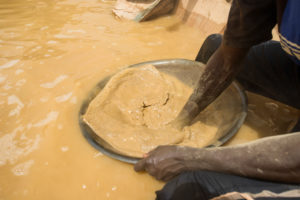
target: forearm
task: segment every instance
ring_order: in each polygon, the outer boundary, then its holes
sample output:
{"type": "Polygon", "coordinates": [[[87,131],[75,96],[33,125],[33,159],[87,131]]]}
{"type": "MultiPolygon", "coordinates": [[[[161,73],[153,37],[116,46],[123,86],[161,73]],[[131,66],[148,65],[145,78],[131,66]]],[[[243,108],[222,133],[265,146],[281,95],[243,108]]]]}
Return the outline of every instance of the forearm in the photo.
{"type": "Polygon", "coordinates": [[[199,111],[202,111],[204,109],[213,101],[231,84],[234,79],[236,75],[240,70],[241,66],[241,63],[248,51],[247,47],[243,49],[239,48],[234,48],[226,46],[223,43],[212,56],[209,60],[203,73],[198,83],[199,87],[197,91],[195,91],[190,100],[196,102],[199,107],[199,111]]]}
{"type": "Polygon", "coordinates": [[[207,63],[204,71],[198,81],[197,86],[181,111],[177,117],[172,123],[173,126],[180,129],[187,125],[203,110],[212,102],[230,85],[241,68],[241,63],[248,51],[248,48],[236,48],[230,47],[222,44],[211,57],[207,63]]]}
{"type": "Polygon", "coordinates": [[[300,132],[296,133],[261,139],[247,144],[228,147],[211,148],[196,150],[188,157],[187,166],[188,170],[206,170],[222,172],[268,180],[288,182],[300,183],[300,132]]]}

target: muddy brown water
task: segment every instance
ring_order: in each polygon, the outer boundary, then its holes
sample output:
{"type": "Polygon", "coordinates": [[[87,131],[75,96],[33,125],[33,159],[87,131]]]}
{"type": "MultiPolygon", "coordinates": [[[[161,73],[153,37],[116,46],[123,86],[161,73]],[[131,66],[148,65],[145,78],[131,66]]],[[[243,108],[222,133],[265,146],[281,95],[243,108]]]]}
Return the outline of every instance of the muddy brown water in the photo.
{"type": "MultiPolygon", "coordinates": [[[[0,167],[0,199],[131,199],[154,199],[155,195],[154,191],[160,189],[164,184],[144,173],[135,173],[132,166],[106,157],[93,148],[83,137],[80,131],[78,123],[78,114],[82,101],[99,80],[117,71],[125,66],[145,61],[172,58],[194,59],[203,41],[200,30],[183,25],[174,31],[170,31],[169,27],[181,21],[176,16],[164,17],[157,20],[140,24],[117,19],[113,16],[111,11],[116,1],[104,0],[100,1],[66,0],[59,1],[45,0],[2,0],[0,4],[0,167]]],[[[263,136],[258,130],[245,124],[231,144],[241,143],[263,136]]],[[[270,103],[266,109],[276,110],[280,109],[289,115],[295,113],[287,108],[279,107],[270,103]]]]}

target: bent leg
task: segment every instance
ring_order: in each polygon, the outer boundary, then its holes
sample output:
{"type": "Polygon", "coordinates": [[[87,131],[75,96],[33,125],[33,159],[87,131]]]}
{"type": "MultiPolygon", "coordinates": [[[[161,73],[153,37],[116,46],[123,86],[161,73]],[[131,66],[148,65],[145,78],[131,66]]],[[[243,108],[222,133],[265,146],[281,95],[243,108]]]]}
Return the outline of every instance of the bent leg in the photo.
{"type": "Polygon", "coordinates": [[[246,89],[252,92],[260,94],[284,103],[294,107],[300,109],[300,67],[295,64],[282,49],[279,42],[273,41],[269,41],[258,45],[251,48],[247,56],[243,62],[243,67],[240,73],[238,74],[237,79],[246,89]]]}
{"type": "MultiPolygon", "coordinates": [[[[271,98],[296,108],[300,110],[300,66],[296,65],[282,49],[279,42],[273,41],[268,41],[252,47],[248,53],[242,64],[242,68],[236,78],[239,82],[246,90],[271,98]]],[[[204,42],[195,60],[205,63],[208,61],[211,56],[221,44],[222,40],[222,35],[218,34],[212,34],[204,42]]],[[[300,127],[300,123],[298,122],[295,131],[298,131],[300,127]]]]}
{"type": "MultiPolygon", "coordinates": [[[[273,41],[270,41],[254,46],[250,49],[242,64],[243,68],[239,73],[236,78],[242,85],[245,89],[279,101],[294,107],[300,109],[300,67],[294,63],[282,49],[279,42],[273,41]]],[[[212,34],[204,42],[195,60],[205,63],[208,61],[211,56],[221,44],[222,40],[222,35],[218,34],[212,34]]]]}
{"type": "MultiPolygon", "coordinates": [[[[300,189],[300,185],[286,184],[279,183],[269,182],[258,180],[232,175],[214,172],[204,171],[195,171],[193,172],[186,172],[175,178],[166,184],[162,190],[156,192],[157,196],[157,200],[178,200],[187,199],[191,200],[202,199],[210,199],[218,197],[222,195],[227,194],[233,192],[253,194],[257,194],[263,191],[269,191],[273,193],[278,194],[288,191],[300,189]]],[[[282,198],[276,198],[277,200],[282,198]]]]}
{"type": "Polygon", "coordinates": [[[195,60],[203,63],[206,64],[209,59],[212,55],[218,48],[221,44],[222,40],[222,35],[218,34],[213,34],[209,36],[208,36],[201,47],[195,60]]]}

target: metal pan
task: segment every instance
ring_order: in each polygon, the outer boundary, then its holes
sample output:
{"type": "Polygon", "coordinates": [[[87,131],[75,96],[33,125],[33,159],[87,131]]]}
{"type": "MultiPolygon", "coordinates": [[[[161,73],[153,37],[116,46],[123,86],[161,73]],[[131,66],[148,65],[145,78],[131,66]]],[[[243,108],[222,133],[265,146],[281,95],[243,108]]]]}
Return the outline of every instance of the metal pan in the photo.
{"type": "MultiPolygon", "coordinates": [[[[198,120],[210,123],[218,127],[216,136],[212,142],[206,147],[216,147],[222,145],[235,135],[243,123],[247,115],[247,99],[245,93],[238,84],[234,82],[206,109],[199,114],[195,119],[194,122],[198,120]]],[[[128,163],[135,164],[140,158],[126,156],[115,149],[109,144],[95,133],[82,119],[82,117],[85,113],[89,104],[105,86],[111,76],[103,79],[92,89],[86,100],[82,104],[79,114],[79,122],[81,130],[84,136],[91,145],[104,154],[115,159],[128,163]]],[[[194,87],[203,71],[204,67],[203,63],[184,59],[169,59],[167,60],[161,60],[145,62],[129,66],[130,67],[139,67],[148,64],[155,66],[161,72],[170,74],[185,82],[188,86],[194,87]]]]}

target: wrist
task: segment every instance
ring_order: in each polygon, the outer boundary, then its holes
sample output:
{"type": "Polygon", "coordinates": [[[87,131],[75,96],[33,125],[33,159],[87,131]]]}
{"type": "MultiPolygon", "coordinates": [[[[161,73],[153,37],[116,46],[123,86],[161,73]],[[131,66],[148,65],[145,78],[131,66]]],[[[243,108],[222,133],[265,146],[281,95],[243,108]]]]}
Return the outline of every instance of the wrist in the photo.
{"type": "Polygon", "coordinates": [[[190,171],[201,170],[209,170],[208,164],[209,165],[208,161],[207,156],[208,153],[206,148],[192,148],[184,158],[184,161],[186,170],[190,171]]]}

